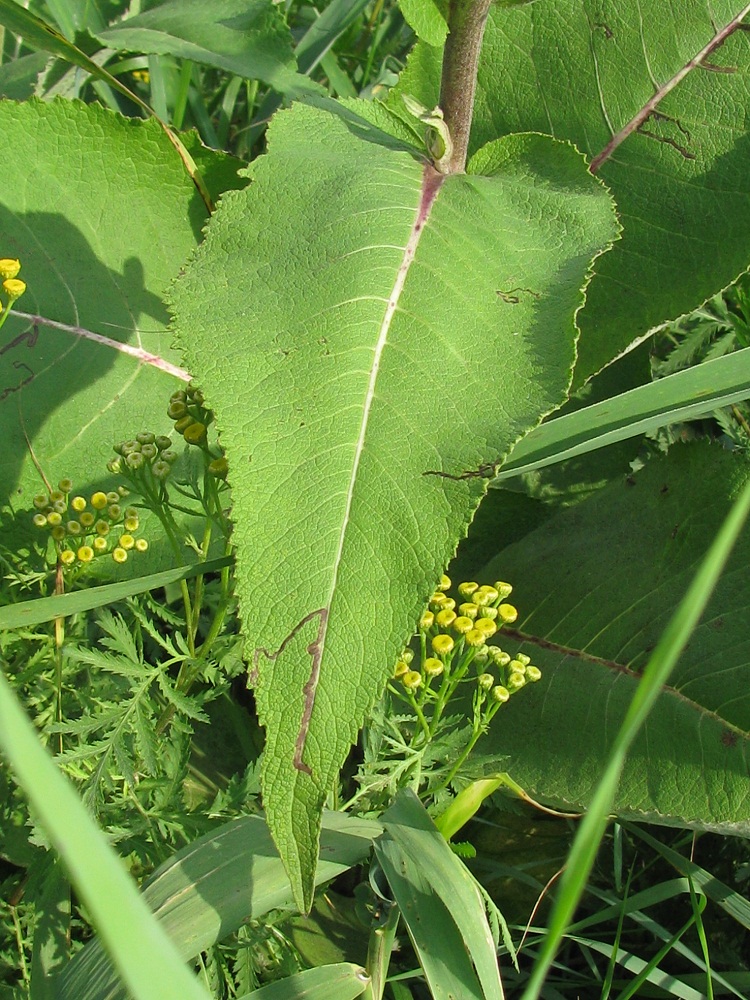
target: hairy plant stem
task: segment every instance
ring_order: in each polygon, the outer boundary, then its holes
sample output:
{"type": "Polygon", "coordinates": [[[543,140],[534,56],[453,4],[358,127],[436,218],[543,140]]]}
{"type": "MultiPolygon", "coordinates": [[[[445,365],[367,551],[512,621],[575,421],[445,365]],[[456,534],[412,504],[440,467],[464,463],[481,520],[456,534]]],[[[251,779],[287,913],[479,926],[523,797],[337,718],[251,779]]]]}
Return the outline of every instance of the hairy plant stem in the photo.
{"type": "Polygon", "coordinates": [[[478,65],[485,25],[492,0],[451,0],[448,19],[449,32],[444,51],[440,96],[440,105],[453,145],[452,152],[444,173],[461,173],[465,171],[474,103],[478,65]]]}

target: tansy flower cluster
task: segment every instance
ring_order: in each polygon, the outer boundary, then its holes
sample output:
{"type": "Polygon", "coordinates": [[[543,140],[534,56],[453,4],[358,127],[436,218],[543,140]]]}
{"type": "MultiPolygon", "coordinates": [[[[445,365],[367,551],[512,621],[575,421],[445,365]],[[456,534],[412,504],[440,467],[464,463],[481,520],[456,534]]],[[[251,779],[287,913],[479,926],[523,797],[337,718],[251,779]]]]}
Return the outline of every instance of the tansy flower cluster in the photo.
{"type": "Polygon", "coordinates": [[[56,489],[47,494],[41,493],[34,497],[33,504],[36,510],[32,520],[37,528],[48,531],[54,541],[60,563],[65,567],[80,566],[90,563],[98,556],[109,555],[115,562],[124,563],[132,552],[144,552],[148,547],[147,539],[136,537],[140,526],[137,509],[130,507],[122,508],[122,501],[129,493],[124,487],[110,492],[97,491],[87,498],[81,495],[72,495],[73,485],[71,479],[62,479],[56,489]]]}
{"type": "Polygon", "coordinates": [[[391,691],[414,708],[426,739],[431,739],[447,704],[462,681],[475,685],[473,703],[476,734],[486,726],[502,704],[527,684],[539,681],[541,673],[525,654],[519,653],[514,657],[488,642],[503,626],[516,620],[519,612],[507,600],[512,590],[511,584],[498,581],[493,586],[464,581],[457,588],[457,599],[448,595],[452,581],[444,575],[419,622],[420,655],[416,665],[413,650],[405,650],[395,666],[391,691]]]}
{"type": "Polygon", "coordinates": [[[123,475],[132,480],[141,479],[154,486],[159,482],[163,482],[170,474],[172,465],[178,457],[171,447],[172,443],[169,437],[162,435],[157,436],[150,432],[140,432],[136,437],[112,446],[118,457],[109,461],[107,467],[110,472],[123,475]]]}
{"type": "Polygon", "coordinates": [[[21,265],[17,259],[7,258],[0,258],[0,277],[2,292],[0,299],[0,328],[4,323],[13,304],[26,290],[25,282],[17,278],[21,265]]]}
{"type": "Polygon", "coordinates": [[[171,395],[167,413],[174,422],[174,429],[183,436],[187,444],[201,448],[209,460],[207,468],[210,474],[220,479],[226,478],[228,465],[223,453],[216,454],[210,449],[207,439],[207,431],[214,418],[212,411],[204,405],[204,396],[200,389],[190,383],[185,390],[179,390],[171,395]]]}

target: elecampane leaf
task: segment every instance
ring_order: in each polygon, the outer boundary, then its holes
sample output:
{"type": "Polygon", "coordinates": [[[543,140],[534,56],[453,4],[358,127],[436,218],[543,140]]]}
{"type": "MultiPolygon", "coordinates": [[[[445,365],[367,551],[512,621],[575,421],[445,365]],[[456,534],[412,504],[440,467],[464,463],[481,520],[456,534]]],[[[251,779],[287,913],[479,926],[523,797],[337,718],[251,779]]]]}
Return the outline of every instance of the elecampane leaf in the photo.
{"type": "MultiPolygon", "coordinates": [[[[750,190],[745,180],[748,151],[747,110],[750,104],[750,37],[746,20],[750,5],[736,0],[684,0],[666,5],[658,0],[547,0],[525,6],[491,7],[480,62],[471,148],[476,150],[493,138],[530,129],[573,141],[589,158],[616,198],[625,233],[613,252],[599,260],[579,320],[582,335],[576,381],[581,381],[612,360],[656,326],[690,310],[735,279],[748,265],[747,231],[750,224],[750,190]]],[[[440,51],[420,43],[389,102],[397,112],[403,91],[431,108],[439,99],[440,51]]]]}
{"type": "Polygon", "coordinates": [[[113,443],[143,430],[169,430],[165,409],[169,394],[181,383],[177,357],[171,347],[162,292],[197,241],[207,211],[176,152],[156,123],[126,120],[99,107],[56,101],[31,103],[0,102],[0,125],[5,149],[0,194],[0,255],[19,259],[27,289],[0,333],[0,493],[24,506],[43,485],[39,469],[54,483],[62,476],[73,478],[77,485],[104,474],[113,443]]]}
{"type": "Polygon", "coordinates": [[[250,188],[226,196],[174,297],[178,342],[215,411],[230,464],[237,553],[237,585],[260,715],[267,732],[263,793],[269,821],[303,908],[309,904],[320,810],[347,751],[483,492],[492,468],[565,394],[574,358],[574,316],[591,261],[617,234],[611,199],[572,147],[541,136],[510,137],[482,151],[477,174],[444,178],[409,151],[401,151],[364,121],[299,105],[273,119],[268,154],[254,162],[250,188]]]}
{"type": "MultiPolygon", "coordinates": [[[[649,462],[641,472],[614,483],[583,503],[561,512],[516,544],[508,546],[481,573],[483,579],[507,578],[515,584],[513,599],[521,614],[512,631],[498,641],[512,653],[520,646],[544,672],[539,684],[524,690],[499,712],[481,752],[510,754],[507,770],[532,796],[569,807],[585,808],[599,779],[601,765],[637,686],[639,676],[749,473],[745,459],[704,442],[674,447],[666,458],[649,462]]],[[[750,692],[747,681],[750,647],[747,631],[749,532],[744,529],[710,603],[663,692],[630,751],[615,804],[619,816],[748,835],[748,744],[750,729],[750,692]]]]}

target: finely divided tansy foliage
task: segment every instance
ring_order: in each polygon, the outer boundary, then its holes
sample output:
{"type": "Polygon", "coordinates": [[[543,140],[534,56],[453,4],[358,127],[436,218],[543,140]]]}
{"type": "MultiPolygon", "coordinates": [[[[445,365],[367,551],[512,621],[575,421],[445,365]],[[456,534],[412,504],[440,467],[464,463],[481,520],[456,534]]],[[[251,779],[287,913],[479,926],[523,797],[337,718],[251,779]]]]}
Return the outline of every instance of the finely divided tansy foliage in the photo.
{"type": "Polygon", "coordinates": [[[747,863],[750,712],[747,559],[750,344],[748,140],[750,5],[737,0],[286,0],[155,0],[146,4],[0,1],[0,903],[0,1000],[138,1000],[303,997],[324,1000],[571,996],[748,994],[741,962],[750,909],[741,894],[747,863]],[[638,821],[679,831],[639,831],[638,821]]]}

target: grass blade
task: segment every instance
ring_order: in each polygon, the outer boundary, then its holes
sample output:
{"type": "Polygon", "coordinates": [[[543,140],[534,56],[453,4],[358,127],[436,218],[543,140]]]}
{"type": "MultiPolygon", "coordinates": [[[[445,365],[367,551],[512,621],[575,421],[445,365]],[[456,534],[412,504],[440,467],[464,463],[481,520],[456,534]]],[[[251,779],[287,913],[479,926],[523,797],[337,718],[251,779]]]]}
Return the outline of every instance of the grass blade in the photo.
{"type": "Polygon", "coordinates": [[[519,442],[495,479],[496,483],[606,446],[669,424],[693,419],[750,396],[750,347],[729,355],[709,361],[552,420],[539,426],[519,442]]]}
{"type": "Polygon", "coordinates": [[[239,1000],[354,1000],[363,993],[369,982],[369,977],[364,969],[350,963],[340,963],[310,969],[270,984],[243,996],[239,1000]]]}
{"type": "Polygon", "coordinates": [[[62,595],[22,602],[0,609],[0,630],[34,626],[54,619],[88,611],[142,593],[202,574],[213,573],[233,563],[233,557],[229,556],[179,567],[158,573],[62,595]]]}

